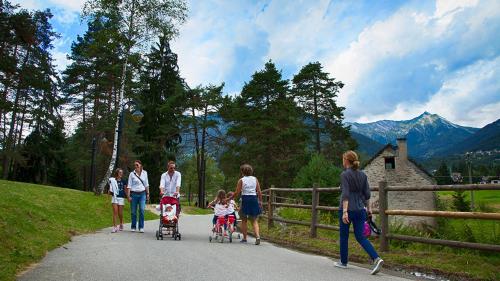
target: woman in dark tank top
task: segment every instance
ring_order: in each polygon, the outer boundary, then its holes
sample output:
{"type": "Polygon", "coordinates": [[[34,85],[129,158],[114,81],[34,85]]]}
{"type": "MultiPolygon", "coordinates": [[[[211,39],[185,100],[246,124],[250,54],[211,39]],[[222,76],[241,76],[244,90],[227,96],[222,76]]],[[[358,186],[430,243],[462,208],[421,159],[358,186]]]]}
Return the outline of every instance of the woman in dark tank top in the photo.
{"type": "Polygon", "coordinates": [[[367,217],[367,212],[371,215],[371,210],[369,202],[370,196],[370,190],[367,177],[365,173],[359,170],[360,163],[357,154],[353,151],[348,151],[343,154],[343,165],[345,170],[341,175],[341,191],[339,213],[340,237],[340,262],[335,262],[335,267],[347,268],[348,258],[348,247],[349,227],[352,222],[357,242],[361,245],[373,261],[374,266],[371,272],[372,275],[379,272],[384,262],[379,256],[372,245],[363,234],[364,224],[367,217]]]}

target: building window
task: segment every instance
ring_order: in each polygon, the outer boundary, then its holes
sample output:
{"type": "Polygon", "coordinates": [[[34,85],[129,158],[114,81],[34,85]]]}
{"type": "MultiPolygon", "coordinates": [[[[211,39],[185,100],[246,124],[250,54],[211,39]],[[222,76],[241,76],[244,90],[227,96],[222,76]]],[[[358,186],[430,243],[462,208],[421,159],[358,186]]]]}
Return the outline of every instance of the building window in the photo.
{"type": "Polygon", "coordinates": [[[395,158],[393,157],[386,157],[384,158],[385,164],[385,168],[386,170],[390,170],[395,169],[395,158]]]}

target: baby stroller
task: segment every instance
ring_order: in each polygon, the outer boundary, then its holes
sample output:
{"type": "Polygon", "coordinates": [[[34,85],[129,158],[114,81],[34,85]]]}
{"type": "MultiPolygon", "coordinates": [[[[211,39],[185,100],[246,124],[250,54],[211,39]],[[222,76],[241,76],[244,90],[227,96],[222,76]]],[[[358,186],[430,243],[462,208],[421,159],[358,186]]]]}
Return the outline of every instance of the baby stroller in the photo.
{"type": "Polygon", "coordinates": [[[176,240],[181,240],[181,235],[179,231],[178,221],[180,213],[179,202],[178,198],[164,195],[160,202],[160,213],[159,228],[156,232],[156,236],[157,240],[163,240],[164,235],[169,235],[176,240]],[[176,215],[176,218],[170,219],[164,214],[165,210],[165,206],[171,205],[173,211],[176,215]]]}

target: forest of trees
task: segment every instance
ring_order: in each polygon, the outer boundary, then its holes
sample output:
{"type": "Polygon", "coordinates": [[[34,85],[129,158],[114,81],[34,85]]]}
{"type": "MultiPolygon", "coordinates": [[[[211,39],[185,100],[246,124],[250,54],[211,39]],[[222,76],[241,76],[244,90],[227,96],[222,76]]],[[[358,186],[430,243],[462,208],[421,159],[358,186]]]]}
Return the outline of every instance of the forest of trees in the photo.
{"type": "MultiPolygon", "coordinates": [[[[212,194],[217,188],[234,189],[241,163],[252,164],[263,187],[303,186],[311,180],[303,174],[315,167],[321,168],[323,177],[338,177],[339,157],[345,149],[355,149],[357,145],[342,122],[344,108],[336,105],[336,97],[344,85],[325,72],[318,61],[306,65],[290,80],[285,79],[276,64],[270,60],[250,77],[237,96],[224,95],[224,85],[188,85],[180,74],[177,56],[170,47],[170,43],[178,34],[178,27],[187,19],[187,4],[180,0],[140,1],[91,0],[85,4],[82,19],[89,29],[74,39],[68,57],[71,62],[62,72],[56,71],[51,51],[54,40],[59,37],[50,24],[52,15],[50,11],[29,11],[5,1],[0,0],[0,141],[2,148],[2,178],[6,179],[47,184],[100,193],[115,163],[129,174],[134,159],[140,159],[149,175],[153,201],[157,200],[159,180],[168,160],[176,160],[184,178],[183,192],[199,195],[195,200],[205,202],[205,194],[212,194]],[[118,116],[125,102],[134,100],[145,117],[138,123],[133,122],[130,114],[125,112],[120,155],[116,155],[118,116]],[[92,142],[96,142],[95,181],[91,182],[92,142]],[[78,119],[77,124],[65,124],[68,115],[78,119]]],[[[321,178],[326,185],[336,183],[335,179],[321,178]]]]}

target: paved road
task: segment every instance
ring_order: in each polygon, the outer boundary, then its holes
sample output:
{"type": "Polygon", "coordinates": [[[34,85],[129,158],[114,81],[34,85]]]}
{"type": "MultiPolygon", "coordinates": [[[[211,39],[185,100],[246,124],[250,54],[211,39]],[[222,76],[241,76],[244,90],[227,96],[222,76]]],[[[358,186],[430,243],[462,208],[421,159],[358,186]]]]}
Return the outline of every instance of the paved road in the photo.
{"type": "Polygon", "coordinates": [[[20,276],[18,280],[132,280],[136,281],[149,280],[263,280],[377,280],[409,280],[384,274],[371,276],[368,269],[352,266],[348,269],[334,268],[332,259],[301,253],[283,248],[264,242],[259,247],[253,244],[254,240],[250,238],[248,244],[232,243],[208,243],[208,226],[211,216],[192,216],[184,215],[181,219],[180,225],[183,241],[175,241],[170,239],[157,241],[154,234],[157,226],[157,221],[147,221],[144,234],[127,231],[111,235],[109,227],[93,234],[74,237],[72,242],[52,251],[33,269],[20,276]]]}

